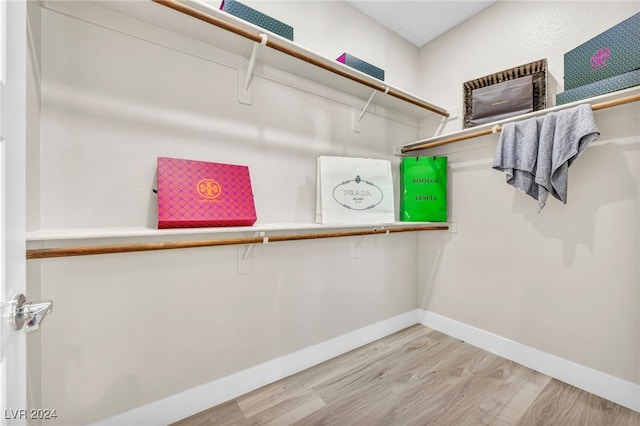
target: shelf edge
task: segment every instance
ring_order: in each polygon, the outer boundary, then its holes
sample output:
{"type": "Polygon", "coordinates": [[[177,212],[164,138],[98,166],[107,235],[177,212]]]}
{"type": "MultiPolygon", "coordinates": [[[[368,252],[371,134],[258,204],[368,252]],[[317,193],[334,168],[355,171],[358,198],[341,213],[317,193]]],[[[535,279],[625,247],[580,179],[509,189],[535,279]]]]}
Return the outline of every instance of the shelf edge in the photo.
{"type": "Polygon", "coordinates": [[[424,139],[401,146],[401,152],[404,153],[416,150],[433,148],[441,145],[440,142],[450,139],[457,139],[462,140],[471,138],[473,133],[481,133],[479,136],[492,133],[492,129],[496,126],[500,126],[506,123],[523,120],[574,107],[583,104],[587,104],[602,103],[612,101],[629,96],[640,94],[640,86],[634,87],[581,100],[532,112],[485,124],[466,129],[455,131],[442,135],[424,139]],[[429,145],[430,144],[434,145],[422,147],[422,145],[429,145]]]}
{"type": "Polygon", "coordinates": [[[393,223],[346,224],[285,223],[279,224],[257,224],[253,226],[210,228],[181,228],[165,229],[143,228],[90,228],[74,229],[42,230],[27,232],[27,242],[32,243],[54,241],[93,240],[112,239],[148,238],[187,236],[197,236],[256,233],[262,232],[305,231],[327,231],[343,229],[366,229],[370,228],[381,229],[393,229],[416,226],[426,226],[451,225],[444,222],[395,222],[393,223]]]}
{"type": "Polygon", "coordinates": [[[371,227],[358,229],[324,232],[265,235],[262,231],[259,235],[210,239],[192,239],[177,241],[154,241],[127,243],[80,246],[64,246],[27,249],[26,256],[28,260],[95,255],[142,252],[147,251],[169,250],[236,245],[246,245],[251,247],[255,244],[261,244],[292,241],[350,237],[360,236],[365,237],[372,235],[386,235],[393,233],[431,231],[441,231],[450,230],[450,226],[445,223],[422,225],[413,223],[405,226],[371,227]]]}

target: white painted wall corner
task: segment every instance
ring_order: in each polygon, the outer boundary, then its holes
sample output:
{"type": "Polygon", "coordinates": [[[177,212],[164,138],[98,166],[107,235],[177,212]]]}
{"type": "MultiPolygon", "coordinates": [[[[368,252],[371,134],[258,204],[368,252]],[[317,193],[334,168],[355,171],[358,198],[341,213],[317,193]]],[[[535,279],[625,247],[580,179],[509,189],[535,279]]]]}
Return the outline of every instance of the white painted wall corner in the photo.
{"type": "Polygon", "coordinates": [[[420,324],[441,332],[574,386],[636,411],[640,412],[640,385],[623,380],[468,325],[422,309],[416,309],[402,314],[250,368],[231,375],[115,416],[98,421],[92,425],[154,425],[171,423],[187,417],[318,364],[413,325],[420,324]]]}

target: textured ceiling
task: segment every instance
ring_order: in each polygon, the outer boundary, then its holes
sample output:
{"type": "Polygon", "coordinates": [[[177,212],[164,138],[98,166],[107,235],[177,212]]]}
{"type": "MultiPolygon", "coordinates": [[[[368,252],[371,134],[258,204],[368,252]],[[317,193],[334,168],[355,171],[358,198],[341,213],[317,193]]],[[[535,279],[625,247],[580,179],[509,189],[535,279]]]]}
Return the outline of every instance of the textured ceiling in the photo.
{"type": "Polygon", "coordinates": [[[420,1],[366,0],[346,0],[347,3],[361,11],[383,25],[419,47],[435,38],[481,11],[495,2],[495,0],[489,1],[427,0],[420,1]]]}

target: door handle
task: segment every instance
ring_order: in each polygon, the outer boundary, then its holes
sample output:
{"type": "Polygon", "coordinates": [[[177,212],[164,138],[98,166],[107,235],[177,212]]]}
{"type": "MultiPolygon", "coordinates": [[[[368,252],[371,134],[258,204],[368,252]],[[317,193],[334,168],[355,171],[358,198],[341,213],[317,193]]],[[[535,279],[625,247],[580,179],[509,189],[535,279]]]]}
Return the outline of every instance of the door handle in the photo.
{"type": "Polygon", "coordinates": [[[51,312],[52,308],[52,301],[35,303],[27,302],[26,297],[22,294],[17,294],[9,303],[8,315],[8,320],[13,329],[17,331],[24,327],[25,332],[29,333],[38,329],[45,315],[51,312]]]}

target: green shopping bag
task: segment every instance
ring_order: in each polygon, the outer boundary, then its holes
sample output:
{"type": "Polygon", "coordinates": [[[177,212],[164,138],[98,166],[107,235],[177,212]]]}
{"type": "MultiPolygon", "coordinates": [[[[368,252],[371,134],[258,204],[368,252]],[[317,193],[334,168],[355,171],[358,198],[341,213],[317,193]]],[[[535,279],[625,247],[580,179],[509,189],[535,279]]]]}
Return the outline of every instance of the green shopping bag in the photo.
{"type": "Polygon", "coordinates": [[[400,220],[410,222],[422,221],[427,222],[447,222],[447,157],[403,157],[400,165],[401,177],[401,201],[400,220]]]}

